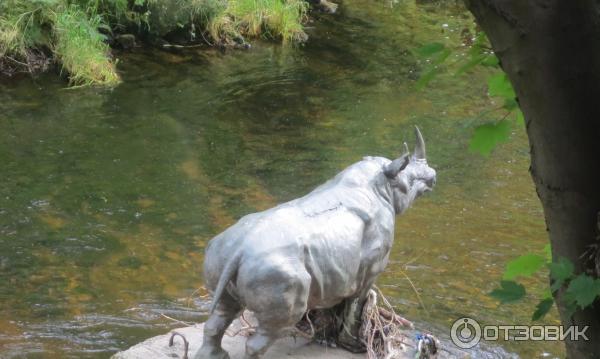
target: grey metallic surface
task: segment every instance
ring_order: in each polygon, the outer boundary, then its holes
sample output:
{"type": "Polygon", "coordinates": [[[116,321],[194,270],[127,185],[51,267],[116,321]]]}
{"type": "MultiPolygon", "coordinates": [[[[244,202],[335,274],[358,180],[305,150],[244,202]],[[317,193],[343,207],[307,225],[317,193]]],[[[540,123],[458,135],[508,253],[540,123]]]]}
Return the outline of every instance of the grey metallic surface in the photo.
{"type": "Polygon", "coordinates": [[[436,180],[436,171],[428,166],[425,156],[425,144],[418,129],[416,129],[416,146],[412,156],[407,153],[394,161],[381,157],[365,157],[307,195],[262,212],[247,215],[210,241],[206,249],[204,268],[206,285],[214,294],[211,316],[205,326],[203,346],[194,359],[216,359],[229,358],[220,345],[225,329],[244,308],[254,312],[259,322],[259,329],[246,343],[246,358],[259,358],[277,338],[289,333],[307,310],[331,307],[345,301],[349,309],[344,311],[348,323],[354,323],[339,340],[350,349],[360,350],[356,337],[359,313],[367,293],[378,276],[386,267],[394,236],[395,215],[403,213],[417,197],[433,188],[436,180]]]}

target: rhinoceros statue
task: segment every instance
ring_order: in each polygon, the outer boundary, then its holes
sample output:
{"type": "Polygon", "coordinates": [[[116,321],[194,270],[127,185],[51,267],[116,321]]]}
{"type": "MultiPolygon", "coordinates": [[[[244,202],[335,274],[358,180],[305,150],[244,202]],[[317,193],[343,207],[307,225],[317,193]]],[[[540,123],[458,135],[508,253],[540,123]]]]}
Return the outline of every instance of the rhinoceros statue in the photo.
{"type": "Polygon", "coordinates": [[[349,167],[305,196],[264,211],[247,215],[210,241],[205,249],[204,278],[207,288],[213,292],[213,300],[209,318],[204,327],[203,345],[193,359],[225,359],[230,357],[220,344],[227,327],[246,308],[254,313],[259,323],[255,333],[246,341],[246,359],[258,359],[276,339],[290,333],[308,310],[328,308],[345,303],[344,322],[351,323],[339,334],[338,344],[352,351],[359,351],[364,348],[358,339],[360,313],[369,290],[378,276],[386,267],[394,237],[395,216],[404,212],[417,197],[433,188],[436,182],[436,171],[427,165],[425,143],[419,129],[415,127],[416,143],[412,156],[405,143],[405,153],[394,161],[381,157],[367,157],[349,167]]]}

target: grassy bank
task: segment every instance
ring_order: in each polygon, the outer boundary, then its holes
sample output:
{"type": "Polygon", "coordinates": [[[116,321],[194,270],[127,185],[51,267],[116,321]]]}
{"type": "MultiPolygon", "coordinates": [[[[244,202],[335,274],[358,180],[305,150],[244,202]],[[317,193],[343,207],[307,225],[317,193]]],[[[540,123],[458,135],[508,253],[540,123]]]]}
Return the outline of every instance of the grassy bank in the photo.
{"type": "Polygon", "coordinates": [[[212,45],[232,45],[244,42],[244,37],[265,36],[287,42],[299,41],[305,37],[302,26],[308,6],[304,0],[0,0],[0,67],[31,71],[46,66],[49,60],[59,63],[72,85],[116,85],[119,81],[115,61],[111,56],[109,44],[121,33],[134,33],[137,37],[146,39],[171,38],[186,42],[205,42],[212,45]]]}

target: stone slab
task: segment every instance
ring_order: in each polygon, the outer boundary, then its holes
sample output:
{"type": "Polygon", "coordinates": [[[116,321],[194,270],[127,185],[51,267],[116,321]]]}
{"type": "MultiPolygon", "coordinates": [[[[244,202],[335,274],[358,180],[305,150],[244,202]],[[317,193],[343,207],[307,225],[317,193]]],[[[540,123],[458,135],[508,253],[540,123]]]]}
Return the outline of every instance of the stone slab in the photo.
{"type": "MultiPolygon", "coordinates": [[[[111,359],[167,359],[184,358],[184,342],[179,336],[175,337],[173,347],[168,347],[172,332],[176,332],[184,336],[189,343],[188,358],[194,359],[194,355],[202,345],[203,331],[203,324],[173,329],[169,333],[151,338],[124,351],[115,354],[111,359]]],[[[354,354],[340,348],[334,348],[319,344],[302,337],[285,337],[278,340],[272,345],[261,359],[365,359],[367,354],[354,354]]],[[[224,336],[222,345],[232,359],[244,359],[246,336],[238,334],[224,336]]],[[[456,350],[454,346],[447,343],[441,342],[441,350],[435,359],[455,359],[474,358],[470,354],[456,350]]],[[[413,341],[404,347],[404,352],[393,355],[393,359],[415,359],[415,348],[417,343],[413,341]]],[[[237,318],[229,328],[228,333],[238,333],[242,325],[237,318]]],[[[252,325],[256,325],[256,320],[251,312],[245,311],[244,318],[252,325]]],[[[416,338],[417,331],[408,329],[402,332],[406,338],[416,338]]],[[[482,356],[483,359],[490,356],[482,356]]]]}
{"type": "MultiPolygon", "coordinates": [[[[262,359],[363,359],[367,356],[363,354],[353,354],[341,349],[331,348],[314,343],[310,343],[307,339],[286,337],[279,340],[272,345],[262,359]]],[[[111,359],[166,359],[183,358],[184,346],[182,339],[176,335],[172,348],[168,345],[172,333],[156,336],[136,345],[125,351],[115,354],[111,359]]],[[[179,328],[172,330],[185,336],[189,343],[189,358],[194,359],[193,355],[200,348],[202,341],[203,323],[196,326],[179,328]]],[[[226,335],[223,339],[223,346],[229,353],[231,359],[243,359],[244,355],[246,337],[239,335],[231,337],[226,335]]]]}

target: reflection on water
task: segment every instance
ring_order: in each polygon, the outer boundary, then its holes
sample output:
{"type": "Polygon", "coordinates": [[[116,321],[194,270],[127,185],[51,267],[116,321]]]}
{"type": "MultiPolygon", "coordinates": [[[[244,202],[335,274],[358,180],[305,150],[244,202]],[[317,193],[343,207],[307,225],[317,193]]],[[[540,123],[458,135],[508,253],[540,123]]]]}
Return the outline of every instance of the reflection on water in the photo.
{"type": "MultiPolygon", "coordinates": [[[[501,275],[504,263],[524,251],[541,249],[546,241],[542,214],[527,172],[528,152],[523,130],[517,129],[512,141],[486,159],[466,151],[472,123],[482,120],[477,115],[494,105],[486,98],[483,72],[459,78],[443,74],[421,93],[411,88],[421,66],[409,50],[434,39],[458,44],[458,33],[473,22],[460,8],[436,5],[418,6],[411,1],[396,3],[361,1],[343,4],[338,15],[317,17],[310,25],[311,39],[305,46],[291,47],[259,43],[250,51],[221,53],[213,50],[178,54],[139,51],[121,56],[120,66],[125,82],[115,89],[65,89],[64,81],[52,75],[0,84],[0,292],[0,354],[50,358],[79,357],[102,357],[179,324],[162,315],[187,322],[202,321],[207,303],[200,289],[203,246],[207,240],[243,215],[300,196],[364,155],[398,155],[403,140],[412,140],[412,125],[418,123],[425,135],[431,164],[438,170],[438,187],[398,221],[391,265],[378,283],[403,313],[444,338],[453,320],[466,315],[488,324],[529,323],[536,297],[519,304],[498,307],[487,295],[501,275]]],[[[502,344],[506,349],[527,358],[562,354],[561,345],[524,342],[502,344]]],[[[541,276],[528,282],[533,293],[541,292],[546,280],[541,276]]],[[[556,322],[554,312],[545,321],[556,322]]]]}

